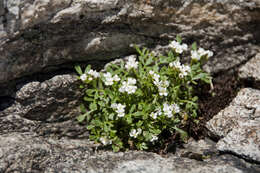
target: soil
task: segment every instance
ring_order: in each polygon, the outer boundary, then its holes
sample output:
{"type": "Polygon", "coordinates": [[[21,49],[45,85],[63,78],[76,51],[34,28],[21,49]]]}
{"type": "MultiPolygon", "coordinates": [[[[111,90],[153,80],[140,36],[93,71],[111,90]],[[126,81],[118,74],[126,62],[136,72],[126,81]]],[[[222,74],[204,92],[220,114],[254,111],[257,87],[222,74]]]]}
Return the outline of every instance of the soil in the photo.
{"type": "Polygon", "coordinates": [[[230,72],[223,72],[218,74],[213,77],[213,83],[214,89],[210,91],[209,86],[203,86],[200,93],[198,93],[199,99],[199,115],[200,123],[198,124],[192,124],[190,132],[190,134],[193,138],[198,139],[204,138],[207,134],[207,130],[205,126],[206,122],[208,122],[215,115],[230,104],[230,103],[236,96],[238,92],[242,87],[244,85],[240,80],[239,82],[237,73],[238,74],[237,70],[230,72]]]}

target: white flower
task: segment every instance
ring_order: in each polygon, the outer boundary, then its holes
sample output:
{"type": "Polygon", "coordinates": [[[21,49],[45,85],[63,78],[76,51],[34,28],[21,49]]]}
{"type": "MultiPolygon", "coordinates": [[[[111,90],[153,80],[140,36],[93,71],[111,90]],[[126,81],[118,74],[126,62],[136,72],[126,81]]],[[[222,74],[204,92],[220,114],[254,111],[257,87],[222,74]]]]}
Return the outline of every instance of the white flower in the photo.
{"type": "Polygon", "coordinates": [[[136,138],[138,138],[136,137],[142,133],[142,129],[138,128],[136,131],[136,129],[132,129],[129,134],[130,136],[131,137],[136,138]]]}
{"type": "Polygon", "coordinates": [[[138,62],[137,62],[135,57],[134,56],[130,56],[128,59],[128,60],[125,66],[126,69],[129,70],[132,68],[137,69],[138,67],[138,62]]]}
{"type": "Polygon", "coordinates": [[[104,74],[105,80],[105,85],[110,86],[108,85],[113,85],[114,81],[118,81],[121,79],[117,76],[119,75],[114,75],[114,76],[113,78],[110,72],[108,72],[104,74]]]}
{"type": "Polygon", "coordinates": [[[161,87],[159,85],[158,89],[159,91],[159,95],[162,96],[167,96],[168,95],[167,88],[161,87]]]}
{"type": "Polygon", "coordinates": [[[184,51],[188,50],[188,48],[187,44],[180,44],[179,42],[173,41],[169,44],[169,47],[173,48],[176,52],[176,53],[180,53],[180,54],[184,51]]]}
{"type": "Polygon", "coordinates": [[[171,67],[178,68],[179,69],[181,73],[179,75],[180,78],[182,78],[188,75],[189,72],[190,74],[191,70],[190,66],[181,64],[179,61],[180,60],[176,60],[176,61],[170,63],[169,66],[171,67]]]}
{"type": "Polygon", "coordinates": [[[173,104],[170,106],[172,106],[175,113],[179,113],[180,112],[180,108],[177,104],[173,104]]]}
{"type": "Polygon", "coordinates": [[[113,80],[117,82],[121,80],[120,79],[118,75],[116,75],[118,74],[114,75],[113,80]]]}
{"type": "Polygon", "coordinates": [[[152,137],[150,141],[150,142],[154,142],[154,141],[158,140],[158,137],[154,135],[152,135],[152,137]]]}
{"type": "Polygon", "coordinates": [[[177,60],[175,61],[170,63],[169,65],[170,67],[174,67],[180,69],[182,66],[179,60],[177,60]]]}
{"type": "Polygon", "coordinates": [[[135,85],[136,83],[136,79],[134,78],[130,78],[130,76],[127,80],[127,83],[130,85],[135,85]]]}
{"type": "Polygon", "coordinates": [[[164,103],[163,106],[163,110],[165,115],[169,118],[171,118],[173,116],[172,111],[173,111],[173,107],[171,107],[171,105],[166,104],[168,103],[164,103]]]}
{"type": "Polygon", "coordinates": [[[101,137],[100,140],[100,142],[104,145],[108,145],[112,143],[112,141],[105,137],[101,137]]]}
{"type": "Polygon", "coordinates": [[[81,80],[84,81],[87,79],[87,75],[86,74],[82,74],[80,77],[81,80]]]}
{"type": "Polygon", "coordinates": [[[199,51],[193,51],[192,49],[191,54],[191,58],[196,60],[200,60],[201,56],[200,55],[198,52],[199,51]]]}
{"type": "Polygon", "coordinates": [[[123,82],[121,87],[119,88],[119,92],[123,93],[124,92],[128,92],[126,93],[131,94],[135,93],[135,92],[137,89],[136,85],[135,87],[136,81],[136,79],[132,78],[127,78],[127,82],[125,81],[123,82]]]}
{"type": "Polygon", "coordinates": [[[180,107],[176,104],[172,104],[170,105],[166,103],[164,103],[163,106],[163,111],[165,115],[169,118],[171,118],[173,115],[173,110],[175,113],[179,113],[180,111],[180,107]]]}
{"type": "Polygon", "coordinates": [[[159,75],[155,73],[153,72],[155,71],[149,71],[149,74],[152,76],[154,85],[156,85],[158,87],[159,95],[162,96],[166,96],[168,95],[167,88],[169,85],[169,81],[165,80],[164,81],[160,81],[160,75],[159,75]]]}
{"type": "Polygon", "coordinates": [[[187,74],[191,72],[191,68],[190,67],[186,65],[182,65],[182,67],[180,69],[181,73],[179,75],[182,79],[183,77],[189,75],[187,74]]]}
{"type": "Polygon", "coordinates": [[[118,115],[116,116],[120,117],[123,117],[125,114],[125,108],[126,106],[119,103],[117,104],[118,103],[113,103],[112,105],[111,103],[111,108],[112,108],[116,111],[118,115]]]}
{"type": "Polygon", "coordinates": [[[207,58],[208,58],[212,56],[213,56],[213,52],[208,50],[204,50],[203,48],[198,48],[200,49],[191,51],[191,58],[196,60],[200,60],[202,56],[205,56],[206,54],[207,58]]]}
{"type": "Polygon", "coordinates": [[[101,77],[100,76],[100,74],[95,70],[90,69],[88,72],[88,74],[94,77],[95,78],[101,77]]]}
{"type": "Polygon", "coordinates": [[[149,73],[152,77],[153,76],[155,72],[151,70],[150,69],[149,73]]]}
{"type": "Polygon", "coordinates": [[[158,112],[153,112],[149,115],[154,119],[156,119],[158,115],[158,112]]]}

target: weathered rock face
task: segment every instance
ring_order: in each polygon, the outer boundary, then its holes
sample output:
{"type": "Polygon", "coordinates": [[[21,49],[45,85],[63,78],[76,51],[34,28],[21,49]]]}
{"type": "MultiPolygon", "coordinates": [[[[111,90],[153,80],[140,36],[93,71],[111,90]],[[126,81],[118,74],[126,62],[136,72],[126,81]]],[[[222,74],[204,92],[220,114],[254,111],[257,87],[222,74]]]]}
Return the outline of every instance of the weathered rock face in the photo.
{"type": "Polygon", "coordinates": [[[260,0],[254,0],[222,0],[98,0],[1,0],[0,5],[0,172],[150,172],[174,172],[178,173],[193,172],[214,172],[219,173],[228,172],[260,172],[260,167],[245,161],[240,158],[259,163],[259,91],[250,89],[244,89],[230,106],[225,109],[209,122],[208,127],[213,135],[221,139],[217,144],[203,140],[197,142],[191,141],[174,155],[168,155],[167,159],[153,153],[139,152],[113,153],[105,150],[95,152],[96,145],[89,142],[85,127],[80,125],[75,121],[75,117],[79,112],[77,108],[82,94],[78,89],[78,83],[75,75],[71,70],[75,63],[91,63],[102,64],[109,59],[119,58],[136,53],[130,44],[139,44],[160,50],[167,49],[167,45],[178,33],[183,37],[183,41],[189,44],[196,40],[202,47],[213,50],[215,55],[204,68],[213,73],[218,73],[246,63],[240,70],[240,79],[253,78],[254,87],[258,85],[258,58],[253,58],[260,50],[260,0]],[[241,158],[227,154],[226,152],[233,153],[241,158]],[[219,151],[225,153],[219,157],[219,151]]]}
{"type": "Polygon", "coordinates": [[[231,0],[219,1],[208,0],[204,1],[162,0],[111,0],[107,1],[81,0],[74,1],[70,0],[59,1],[39,0],[32,1],[28,0],[21,1],[5,0],[1,6],[0,30],[1,35],[0,44],[0,83],[5,83],[10,80],[41,71],[49,67],[75,61],[100,60],[133,53],[135,51],[128,46],[132,43],[149,45],[153,44],[164,43],[175,38],[176,34],[180,34],[189,44],[193,41],[199,41],[201,46],[213,50],[216,55],[211,61],[208,68],[211,71],[216,72],[230,68],[243,62],[254,55],[259,51],[260,24],[260,4],[258,0],[249,1],[235,1],[231,0]]]}
{"type": "Polygon", "coordinates": [[[237,96],[229,106],[220,112],[212,119],[208,122],[207,127],[213,135],[222,138],[217,144],[218,150],[225,152],[230,152],[240,156],[249,160],[255,161],[260,163],[260,109],[260,91],[255,89],[245,88],[240,91],[237,96]]]}
{"type": "Polygon", "coordinates": [[[108,151],[103,151],[95,152],[95,145],[85,140],[73,140],[61,139],[57,140],[38,136],[32,133],[22,134],[12,133],[0,136],[0,172],[44,172],[48,173],[57,172],[62,172],[67,173],[74,172],[109,173],[107,172],[120,173],[134,172],[151,173],[156,173],[160,172],[165,173],[171,172],[180,173],[186,173],[190,172],[199,173],[206,173],[210,172],[215,173],[228,173],[233,172],[240,173],[244,172],[249,173],[253,173],[259,171],[258,167],[247,163],[242,160],[229,155],[207,159],[204,162],[186,158],[181,158],[170,154],[166,159],[154,153],[141,152],[131,151],[133,152],[115,153],[108,151]]]}

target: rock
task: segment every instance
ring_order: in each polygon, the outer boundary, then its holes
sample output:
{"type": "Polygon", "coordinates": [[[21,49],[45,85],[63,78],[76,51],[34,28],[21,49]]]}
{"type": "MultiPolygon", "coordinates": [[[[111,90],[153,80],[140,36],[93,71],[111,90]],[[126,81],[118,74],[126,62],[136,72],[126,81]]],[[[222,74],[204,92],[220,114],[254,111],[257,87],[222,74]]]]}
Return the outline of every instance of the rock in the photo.
{"type": "Polygon", "coordinates": [[[56,122],[60,120],[64,120],[73,117],[75,114],[75,110],[78,114],[78,111],[74,109],[79,105],[80,99],[82,95],[79,89],[79,84],[78,80],[75,75],[63,75],[55,76],[48,80],[41,82],[37,81],[33,81],[20,86],[14,97],[16,102],[10,107],[1,112],[0,113],[0,117],[5,115],[16,114],[24,118],[31,120],[43,121],[52,122],[56,122]]]}
{"type": "Polygon", "coordinates": [[[41,82],[37,81],[33,81],[20,86],[20,89],[15,93],[14,98],[15,101],[7,108],[0,112],[0,134],[7,134],[13,132],[37,132],[38,134],[50,136],[67,136],[73,138],[81,138],[87,135],[85,127],[78,124],[75,119],[80,113],[78,107],[81,102],[82,94],[79,88],[79,82],[75,74],[65,74],[63,75],[57,75],[47,80],[41,82]]]}
{"type": "Polygon", "coordinates": [[[110,59],[135,53],[134,49],[129,46],[132,44],[140,44],[151,47],[160,44],[164,45],[175,38],[177,34],[181,35],[184,41],[190,44],[196,40],[204,48],[213,50],[215,55],[206,66],[207,70],[213,73],[229,69],[240,64],[259,52],[259,46],[257,43],[260,33],[259,25],[260,13],[258,9],[260,5],[259,0],[253,0],[249,2],[245,0],[237,2],[232,0],[220,1],[214,1],[210,0],[204,1],[187,1],[179,0],[175,1],[169,0],[148,1],[144,0],[140,1],[110,0],[109,1],[83,0],[73,1],[69,0],[61,1],[37,0],[33,1],[27,0],[22,1],[18,0],[15,1],[5,0],[1,9],[2,16],[0,22],[0,83],[3,84],[30,74],[38,73],[55,66],[72,62],[110,59]]]}
{"type": "Polygon", "coordinates": [[[230,105],[221,111],[208,122],[206,126],[210,130],[211,134],[210,135],[219,139],[224,137],[232,130],[237,128],[240,122],[244,122],[252,119],[256,119],[260,118],[260,106],[259,108],[260,102],[260,91],[258,90],[253,89],[249,88],[245,88],[241,90],[240,90],[237,95],[234,99],[230,104],[230,105]]]}
{"type": "Polygon", "coordinates": [[[210,157],[211,157],[215,156],[219,154],[216,148],[216,143],[213,141],[207,138],[203,139],[197,141],[192,138],[191,137],[187,143],[186,143],[181,147],[177,147],[177,150],[175,154],[181,157],[184,157],[197,160],[202,161],[210,157]]]}
{"type": "Polygon", "coordinates": [[[245,88],[240,90],[236,97],[230,104],[229,106],[220,112],[215,116],[207,123],[207,127],[210,131],[212,136],[219,138],[221,138],[217,144],[217,149],[222,152],[226,152],[233,153],[238,156],[245,159],[256,162],[260,162],[260,107],[260,90],[257,90],[249,88],[245,88]]]}
{"type": "Polygon", "coordinates": [[[260,89],[260,53],[257,54],[257,55],[250,60],[244,65],[239,69],[239,78],[243,80],[247,83],[252,83],[253,85],[253,87],[260,89]]]}
{"type": "Polygon", "coordinates": [[[205,173],[209,172],[218,173],[228,173],[232,172],[241,173],[243,172],[252,173],[260,170],[256,165],[250,165],[242,160],[229,155],[222,156],[217,158],[210,158],[203,162],[186,158],[182,158],[173,155],[169,155],[165,158],[153,153],[132,151],[115,153],[111,151],[99,150],[95,152],[96,145],[86,140],[71,139],[69,140],[65,138],[57,139],[44,138],[33,133],[12,133],[0,136],[0,172],[14,172],[18,170],[21,172],[62,172],[66,173],[75,172],[87,172],[96,173],[101,172],[106,173],[110,172],[117,173],[131,172],[154,173],[160,172],[165,173],[171,172],[182,173],[194,172],[195,173],[205,173]]]}
{"type": "Polygon", "coordinates": [[[222,151],[223,152],[228,152],[233,153],[239,156],[248,160],[260,163],[260,119],[256,120],[250,120],[239,125],[239,127],[235,128],[222,139],[218,142],[217,146],[218,150],[222,151]]]}

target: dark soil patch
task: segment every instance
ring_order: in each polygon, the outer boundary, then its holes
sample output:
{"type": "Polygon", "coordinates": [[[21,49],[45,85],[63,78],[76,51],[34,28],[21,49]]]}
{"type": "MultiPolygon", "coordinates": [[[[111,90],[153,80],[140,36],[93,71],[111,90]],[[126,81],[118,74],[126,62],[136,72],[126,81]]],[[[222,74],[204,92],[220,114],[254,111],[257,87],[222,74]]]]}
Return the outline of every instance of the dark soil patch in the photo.
{"type": "Polygon", "coordinates": [[[207,137],[207,131],[208,131],[205,127],[206,122],[208,122],[215,115],[230,104],[230,103],[236,96],[239,90],[242,88],[243,84],[238,80],[237,71],[236,69],[235,71],[227,72],[223,72],[219,74],[218,74],[213,78],[213,82],[214,88],[211,92],[209,86],[202,86],[200,90],[200,93],[198,93],[199,99],[199,115],[200,123],[198,124],[192,124],[189,132],[192,137],[196,139],[200,139],[205,137],[206,135],[207,137]]]}

